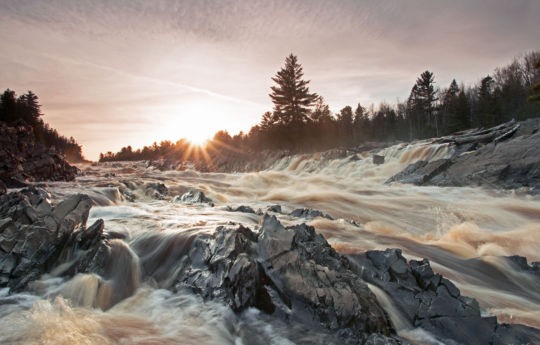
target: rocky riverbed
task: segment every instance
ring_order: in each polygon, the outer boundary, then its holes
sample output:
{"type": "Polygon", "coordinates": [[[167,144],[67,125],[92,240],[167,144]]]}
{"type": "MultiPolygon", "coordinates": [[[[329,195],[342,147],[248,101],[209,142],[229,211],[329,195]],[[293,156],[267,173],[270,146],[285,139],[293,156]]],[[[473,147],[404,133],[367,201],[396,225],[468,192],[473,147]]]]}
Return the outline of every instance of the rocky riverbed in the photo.
{"type": "MultiPolygon", "coordinates": [[[[282,156],[266,169],[251,173],[203,173],[192,170],[175,171],[142,162],[79,165],[81,173],[71,181],[28,182],[28,187],[0,190],[0,313],[0,343],[19,344],[329,344],[527,344],[540,343],[540,264],[540,200],[533,192],[535,175],[516,173],[527,178],[529,185],[445,187],[384,182],[416,165],[463,164],[459,161],[478,152],[492,152],[517,146],[523,140],[536,140],[535,123],[509,124],[493,131],[399,145],[368,152],[331,151],[323,154],[282,156]],[[473,150],[464,150],[467,139],[484,141],[473,150]]],[[[511,172],[530,164],[511,161],[511,172]]]]}
{"type": "Polygon", "coordinates": [[[504,189],[525,189],[534,194],[540,194],[540,119],[536,118],[519,123],[511,122],[491,129],[471,131],[462,134],[440,139],[435,141],[450,143],[455,146],[455,154],[451,157],[429,162],[422,160],[413,163],[399,173],[390,178],[387,182],[393,182],[410,183],[418,185],[455,186],[482,186],[487,188],[504,189]]]}
{"type": "MultiPolygon", "coordinates": [[[[406,260],[399,249],[366,252],[354,255],[341,255],[312,227],[302,223],[292,226],[283,226],[272,211],[263,214],[254,229],[239,225],[219,226],[212,233],[204,234],[186,231],[177,234],[166,243],[158,244],[159,234],[138,239],[128,248],[121,235],[104,232],[105,222],[99,218],[87,227],[92,200],[84,194],[75,194],[52,206],[49,193],[42,188],[30,188],[0,196],[0,287],[8,288],[8,295],[0,300],[5,304],[18,292],[28,290],[32,283],[54,270],[55,276],[70,279],[85,274],[95,275],[98,283],[90,298],[90,305],[106,310],[134,294],[143,281],[150,281],[175,293],[188,292],[225,305],[237,314],[253,308],[284,322],[291,322],[306,330],[325,333],[319,344],[408,344],[395,330],[413,326],[427,331],[433,342],[464,344],[484,344],[535,343],[540,341],[540,331],[523,325],[498,323],[496,318],[482,316],[478,301],[462,295],[452,282],[433,271],[428,260],[406,260]],[[148,250],[153,251],[152,255],[143,255],[148,250]]],[[[540,283],[540,264],[527,265],[526,259],[518,258],[515,269],[540,283]]],[[[311,209],[290,213],[295,217],[320,216],[311,209]]],[[[253,333],[244,339],[247,344],[260,343],[253,333]]],[[[186,203],[193,203],[188,192],[182,199],[186,203]]],[[[198,202],[206,202],[205,197],[200,195],[198,202]]],[[[4,341],[18,341],[8,337],[4,341]]]]}

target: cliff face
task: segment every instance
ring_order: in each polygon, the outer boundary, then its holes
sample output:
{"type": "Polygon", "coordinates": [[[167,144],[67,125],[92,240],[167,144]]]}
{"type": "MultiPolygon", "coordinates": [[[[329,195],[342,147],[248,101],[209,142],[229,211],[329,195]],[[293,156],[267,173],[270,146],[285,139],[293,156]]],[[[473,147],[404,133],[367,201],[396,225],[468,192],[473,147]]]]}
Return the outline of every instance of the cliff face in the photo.
{"type": "Polygon", "coordinates": [[[78,169],[70,165],[65,161],[64,157],[53,149],[47,148],[42,145],[36,140],[31,127],[23,125],[15,127],[9,127],[4,123],[0,123],[0,180],[9,187],[20,187],[24,185],[24,182],[49,181],[69,181],[74,179],[78,169]]]}

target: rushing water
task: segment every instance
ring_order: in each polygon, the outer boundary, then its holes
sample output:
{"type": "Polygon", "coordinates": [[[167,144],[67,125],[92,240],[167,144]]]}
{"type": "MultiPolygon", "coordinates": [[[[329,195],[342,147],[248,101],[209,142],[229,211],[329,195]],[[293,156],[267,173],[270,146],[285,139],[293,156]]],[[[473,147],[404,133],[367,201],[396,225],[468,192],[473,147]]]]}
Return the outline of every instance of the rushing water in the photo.
{"type": "MultiPolygon", "coordinates": [[[[444,158],[452,155],[452,146],[422,143],[397,145],[378,152],[387,158],[383,165],[373,165],[370,154],[358,154],[344,158],[330,159],[320,154],[306,155],[284,158],[265,171],[250,173],[200,173],[193,171],[158,171],[138,163],[105,164],[97,166],[82,166],[85,175],[70,183],[51,183],[47,185],[55,201],[73,193],[84,192],[96,202],[90,213],[89,224],[99,217],[105,220],[105,230],[125,239],[112,241],[110,255],[114,261],[104,277],[82,273],[67,281],[58,277],[61,267],[33,283],[27,293],[8,295],[7,289],[0,292],[0,343],[31,344],[292,344],[330,343],[332,334],[303,332],[300,326],[285,324],[251,308],[238,316],[217,302],[203,302],[199,297],[186,293],[174,294],[166,290],[192,233],[213,231],[217,226],[235,222],[253,228],[259,219],[258,215],[227,211],[226,206],[246,205],[264,210],[273,203],[282,205],[284,212],[279,218],[284,224],[294,224],[302,220],[285,215],[297,207],[310,207],[329,213],[335,220],[319,218],[308,221],[340,252],[346,254],[398,246],[408,258],[428,257],[434,269],[452,280],[464,294],[476,298],[487,315],[495,315],[503,322],[517,322],[540,327],[540,288],[526,275],[515,271],[497,256],[519,254],[533,261],[540,261],[540,199],[515,191],[499,191],[468,187],[458,188],[420,187],[397,184],[387,185],[383,182],[413,161],[444,158]],[[193,188],[202,191],[216,203],[215,207],[174,203],[169,200],[193,188]],[[144,183],[164,183],[169,189],[168,200],[155,200],[145,194],[144,183]],[[135,203],[126,201],[118,189],[121,181],[137,184],[135,203]],[[153,272],[146,277],[141,272],[153,272]]],[[[415,343],[438,343],[428,334],[402,323],[382,291],[372,288],[401,334],[415,343]]]]}

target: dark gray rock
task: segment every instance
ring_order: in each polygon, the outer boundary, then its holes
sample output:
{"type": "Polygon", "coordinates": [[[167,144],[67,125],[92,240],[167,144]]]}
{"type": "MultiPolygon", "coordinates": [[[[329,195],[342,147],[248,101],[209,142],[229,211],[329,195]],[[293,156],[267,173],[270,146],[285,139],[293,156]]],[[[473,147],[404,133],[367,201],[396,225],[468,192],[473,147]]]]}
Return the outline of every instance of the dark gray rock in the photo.
{"type": "Polygon", "coordinates": [[[498,325],[495,317],[481,317],[479,305],[476,300],[461,295],[459,290],[452,282],[433,272],[428,260],[411,260],[408,264],[399,249],[388,249],[384,251],[369,251],[363,254],[348,256],[352,263],[352,270],[361,276],[363,280],[379,287],[388,295],[399,312],[412,327],[420,327],[428,331],[441,341],[445,343],[471,344],[492,344],[492,340],[495,336],[507,343],[521,344],[523,339],[533,340],[540,335],[540,330],[532,328],[517,328],[498,325]]]}
{"type": "Polygon", "coordinates": [[[71,266],[65,269],[71,273],[94,271],[97,267],[95,258],[99,256],[98,249],[108,245],[103,235],[103,221],[99,220],[87,229],[86,224],[92,201],[88,196],[80,194],[71,196],[54,207],[50,206],[48,191],[33,187],[16,192],[0,196],[0,287],[9,287],[11,291],[19,291],[25,288],[30,282],[39,278],[42,274],[59,265],[66,262],[71,262],[71,266]]]}
{"type": "Polygon", "coordinates": [[[73,180],[79,171],[76,167],[69,165],[61,154],[53,149],[44,147],[36,139],[30,126],[24,125],[19,125],[15,127],[10,127],[0,121],[0,179],[7,187],[14,188],[22,188],[26,186],[25,181],[31,182],[40,181],[68,181],[73,180]]]}
{"type": "MultiPolygon", "coordinates": [[[[261,220],[258,234],[241,226],[235,229],[219,227],[213,235],[197,235],[179,242],[183,254],[174,285],[175,290],[189,289],[208,299],[218,299],[228,304],[237,312],[252,306],[270,314],[314,327],[322,327],[330,331],[339,332],[349,339],[358,339],[353,344],[361,344],[368,334],[375,333],[389,336],[393,333],[385,313],[370,290],[349,268],[349,261],[335,252],[322,236],[315,233],[313,228],[304,224],[285,228],[274,216],[264,215],[261,220]]],[[[153,275],[153,270],[145,270],[148,274],[153,275]]],[[[140,248],[149,247],[139,243],[140,248]]]]}
{"type": "Polygon", "coordinates": [[[168,194],[168,188],[162,183],[147,183],[143,185],[144,192],[145,190],[145,195],[152,197],[154,199],[160,200],[164,200],[165,198],[168,194]]]}
{"type": "Polygon", "coordinates": [[[540,344],[540,334],[539,330],[534,328],[523,325],[515,324],[499,324],[496,328],[492,340],[492,345],[524,344],[540,344]]]}
{"type": "Polygon", "coordinates": [[[322,212],[321,211],[308,208],[298,208],[300,209],[296,209],[290,213],[289,212],[289,216],[301,218],[314,218],[319,217],[326,218],[332,220],[334,219],[329,215],[322,212]]]}
{"type": "Polygon", "coordinates": [[[279,205],[275,204],[277,205],[272,205],[267,208],[268,213],[269,212],[282,213],[282,209],[281,205],[279,205]]]}
{"type": "Polygon", "coordinates": [[[208,204],[208,205],[213,207],[214,205],[213,201],[204,194],[203,192],[199,191],[195,191],[191,190],[191,191],[184,193],[180,198],[176,197],[173,200],[173,202],[181,202],[181,203],[190,205],[193,204],[208,204]]]}
{"type": "Polygon", "coordinates": [[[257,212],[252,208],[250,206],[240,205],[241,206],[233,207],[227,206],[227,211],[232,212],[236,212],[247,213],[256,214],[260,212],[261,211],[257,212]]]}
{"type": "Polygon", "coordinates": [[[429,184],[432,178],[440,174],[448,168],[453,162],[449,159],[440,159],[432,162],[420,161],[411,164],[404,170],[388,179],[385,183],[398,182],[418,185],[422,185],[429,184]]]}
{"type": "MultiPolygon", "coordinates": [[[[452,186],[480,186],[498,189],[507,189],[526,188],[529,193],[534,194],[540,193],[540,127],[538,119],[524,121],[514,126],[507,132],[513,135],[502,136],[489,136],[489,142],[480,141],[472,144],[467,136],[462,140],[454,140],[456,155],[449,159],[430,162],[421,161],[411,164],[402,171],[390,178],[387,182],[397,182],[421,185],[452,186]]],[[[490,132],[507,131],[509,127],[490,132]]],[[[481,134],[482,139],[488,134],[481,134]]],[[[489,133],[489,129],[482,132],[489,133]]]]}
{"type": "Polygon", "coordinates": [[[3,181],[1,179],[0,182],[0,195],[6,194],[7,192],[7,187],[3,181]]]}
{"type": "Polygon", "coordinates": [[[385,156],[379,155],[373,155],[373,164],[380,165],[380,164],[384,164],[385,160],[385,156]]]}

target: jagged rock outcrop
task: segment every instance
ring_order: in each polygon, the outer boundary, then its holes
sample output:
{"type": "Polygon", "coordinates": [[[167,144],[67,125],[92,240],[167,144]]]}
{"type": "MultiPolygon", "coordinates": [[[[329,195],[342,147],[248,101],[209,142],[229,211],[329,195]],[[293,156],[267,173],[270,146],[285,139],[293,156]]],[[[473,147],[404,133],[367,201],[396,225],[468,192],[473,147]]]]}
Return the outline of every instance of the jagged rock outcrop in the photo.
{"type": "Polygon", "coordinates": [[[330,215],[326,214],[321,211],[313,209],[307,208],[301,208],[293,210],[290,214],[289,212],[289,216],[301,218],[313,218],[320,217],[325,218],[330,220],[334,220],[333,219],[330,215]]]}
{"type": "MultiPolygon", "coordinates": [[[[54,206],[50,204],[48,191],[33,187],[0,196],[0,287],[9,287],[12,292],[28,288],[29,283],[55,268],[58,274],[75,278],[68,282],[63,291],[69,297],[69,291],[77,291],[77,280],[97,279],[97,287],[91,306],[106,309],[133,294],[143,279],[173,291],[189,290],[207,299],[223,302],[239,313],[252,306],[284,321],[302,325],[306,329],[324,329],[336,337],[336,344],[406,344],[396,333],[396,329],[405,325],[394,325],[366,282],[375,286],[387,294],[407,328],[423,328],[446,344],[482,344],[537,343],[540,339],[540,330],[521,325],[498,324],[495,317],[482,317],[477,301],[461,295],[455,285],[432,270],[428,261],[406,260],[398,249],[371,251],[358,255],[339,255],[315,229],[305,224],[285,227],[274,217],[265,213],[255,231],[242,226],[217,228],[212,234],[192,232],[154,234],[138,238],[131,247],[113,234],[104,235],[104,223],[102,219],[86,227],[92,200],[84,194],[73,195],[54,206]]],[[[538,263],[528,264],[525,258],[514,256],[507,259],[516,269],[538,277],[538,263]]]]}
{"type": "Polygon", "coordinates": [[[399,173],[390,178],[386,183],[393,182],[409,183],[417,185],[456,186],[481,186],[492,188],[514,189],[523,187],[533,194],[540,194],[540,119],[532,119],[517,124],[512,122],[483,131],[470,132],[453,137],[440,139],[456,145],[456,155],[449,159],[438,160],[430,162],[421,161],[413,163],[399,173]]]}
{"type": "Polygon", "coordinates": [[[219,227],[213,235],[198,235],[193,237],[183,259],[176,281],[173,285],[175,290],[188,289],[210,299],[217,299],[229,304],[235,312],[251,307],[256,307],[266,312],[291,320],[337,332],[344,338],[355,339],[351,344],[362,344],[370,333],[377,333],[385,337],[391,335],[392,331],[385,313],[368,287],[350,271],[348,260],[336,253],[321,235],[316,234],[313,228],[304,224],[285,228],[275,217],[265,214],[260,221],[258,234],[242,226],[235,229],[219,227]]]}
{"type": "Polygon", "coordinates": [[[213,207],[214,205],[213,201],[204,194],[203,192],[199,191],[190,190],[182,195],[181,197],[176,196],[178,197],[173,198],[172,202],[180,202],[184,204],[190,205],[195,204],[206,204],[213,207]]]}
{"type": "Polygon", "coordinates": [[[454,284],[440,275],[433,272],[428,260],[412,260],[408,262],[402,255],[400,249],[388,249],[384,251],[369,251],[360,255],[352,255],[348,257],[353,263],[352,270],[360,275],[362,279],[382,289],[391,299],[400,316],[405,327],[415,328],[420,327],[428,331],[441,341],[447,344],[466,344],[476,345],[537,343],[540,339],[540,330],[521,325],[498,324],[496,317],[482,317],[479,306],[476,300],[463,296],[454,284]]]}
{"type": "Polygon", "coordinates": [[[68,181],[73,180],[78,172],[77,168],[68,164],[60,154],[52,149],[46,148],[37,141],[33,134],[32,128],[28,126],[22,125],[15,127],[9,127],[4,123],[0,123],[0,178],[7,186],[16,188],[23,187],[25,181],[31,182],[38,181],[68,181]]]}
{"type": "Polygon", "coordinates": [[[275,204],[277,205],[272,205],[267,208],[268,213],[269,212],[273,212],[281,214],[282,213],[282,209],[281,205],[275,204]]]}
{"type": "Polygon", "coordinates": [[[165,198],[168,194],[168,188],[162,183],[147,183],[143,185],[143,190],[144,188],[145,195],[149,196],[154,199],[160,200],[164,200],[165,198]]]}
{"type": "MultiPolygon", "coordinates": [[[[242,205],[235,207],[227,206],[226,209],[227,211],[232,212],[238,212],[245,213],[255,214],[259,213],[255,211],[252,207],[244,205],[242,205]]],[[[260,209],[259,212],[261,212],[260,209]]]]}
{"type": "Polygon", "coordinates": [[[36,279],[61,263],[72,261],[71,265],[65,269],[72,274],[79,272],[94,271],[104,264],[105,257],[101,254],[108,246],[103,234],[104,223],[100,219],[87,228],[86,224],[92,201],[88,196],[81,194],[74,195],[69,197],[55,206],[51,206],[48,193],[42,189],[32,187],[16,192],[0,196],[0,287],[9,287],[11,291],[19,291],[25,288],[29,282],[36,279]]]}

